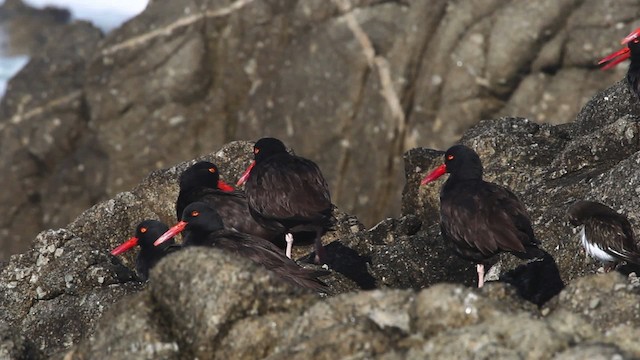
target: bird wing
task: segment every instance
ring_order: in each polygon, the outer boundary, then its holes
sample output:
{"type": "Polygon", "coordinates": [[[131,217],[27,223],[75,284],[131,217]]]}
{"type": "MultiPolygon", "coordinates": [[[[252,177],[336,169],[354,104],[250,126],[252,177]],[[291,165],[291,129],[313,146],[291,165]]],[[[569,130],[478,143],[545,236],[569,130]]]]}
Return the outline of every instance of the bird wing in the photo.
{"type": "Polygon", "coordinates": [[[283,219],[305,219],[326,216],[331,210],[331,201],[327,183],[318,166],[310,160],[293,156],[288,156],[285,164],[287,172],[281,171],[282,167],[278,166],[268,160],[261,164],[261,171],[255,174],[258,178],[250,180],[257,187],[252,190],[261,196],[251,196],[249,200],[251,208],[266,218],[283,219]],[[284,192],[288,196],[281,196],[284,192]]]}
{"type": "Polygon", "coordinates": [[[530,219],[524,206],[511,191],[498,185],[481,181],[473,183],[462,184],[468,190],[462,191],[452,191],[449,198],[442,199],[441,210],[443,227],[449,236],[462,242],[468,247],[476,249],[485,256],[490,256],[502,251],[525,253],[525,247],[539,244],[534,237],[530,219]]]}
{"type": "Polygon", "coordinates": [[[272,271],[285,280],[291,283],[318,291],[326,291],[327,287],[317,276],[325,275],[313,270],[306,269],[301,267],[294,261],[285,256],[283,250],[266,240],[231,230],[221,230],[210,235],[211,245],[224,250],[249,259],[254,262],[259,264],[272,271]]]}
{"type": "Polygon", "coordinates": [[[624,216],[615,213],[611,214],[601,214],[592,217],[585,221],[585,228],[587,239],[602,239],[602,246],[606,252],[613,256],[636,264],[640,264],[640,252],[635,241],[633,230],[628,220],[624,216]]]}

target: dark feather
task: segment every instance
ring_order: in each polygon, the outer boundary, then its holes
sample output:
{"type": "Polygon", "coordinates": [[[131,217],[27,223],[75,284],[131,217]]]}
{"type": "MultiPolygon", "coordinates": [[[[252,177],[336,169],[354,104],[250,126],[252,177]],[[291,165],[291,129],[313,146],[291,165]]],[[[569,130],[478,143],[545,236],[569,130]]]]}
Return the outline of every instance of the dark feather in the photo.
{"type": "Polygon", "coordinates": [[[607,253],[616,258],[640,265],[640,250],[637,245],[632,227],[630,223],[626,217],[607,206],[598,202],[588,201],[577,201],[568,208],[568,214],[570,222],[575,226],[584,225],[585,236],[589,242],[594,244],[607,253]]]}
{"type": "Polygon", "coordinates": [[[284,153],[271,156],[255,166],[247,183],[245,190],[248,196],[249,204],[253,214],[269,222],[279,222],[285,229],[308,224],[328,223],[332,207],[328,186],[317,165],[309,160],[284,153]]]}
{"type": "Polygon", "coordinates": [[[253,218],[250,212],[245,194],[239,191],[228,192],[207,188],[199,187],[188,191],[180,192],[176,205],[176,211],[181,214],[188,205],[195,202],[203,202],[211,205],[216,209],[222,218],[226,228],[253,235],[272,241],[282,238],[284,233],[276,229],[264,227],[253,218]]]}
{"type": "Polygon", "coordinates": [[[636,97],[640,98],[640,44],[632,41],[628,45],[630,52],[630,63],[626,78],[630,86],[632,91],[636,96],[636,97]]]}
{"type": "Polygon", "coordinates": [[[180,190],[176,204],[176,218],[180,219],[185,208],[190,204],[198,201],[207,203],[213,206],[222,218],[225,227],[234,229],[238,231],[250,234],[272,241],[279,240],[284,236],[284,232],[265,228],[253,219],[249,210],[245,194],[240,191],[223,191],[218,188],[219,174],[217,166],[211,162],[201,161],[187,168],[180,176],[180,190]]]}
{"type": "Polygon", "coordinates": [[[277,276],[290,283],[316,291],[327,292],[327,286],[316,277],[328,274],[328,273],[302,268],[295,262],[285,256],[280,248],[265,239],[243,233],[230,229],[224,228],[221,217],[211,205],[201,202],[191,204],[185,208],[182,218],[187,224],[185,229],[186,233],[184,246],[211,246],[249,259],[274,272],[277,276]]]}
{"type": "Polygon", "coordinates": [[[209,234],[204,238],[195,242],[191,241],[192,245],[209,246],[249,259],[254,262],[263,266],[267,269],[274,272],[277,276],[294,285],[320,292],[328,292],[327,285],[316,277],[330,274],[328,272],[312,270],[301,267],[292,260],[283,255],[282,251],[277,246],[266,240],[232,230],[222,229],[209,234]]]}
{"type": "Polygon", "coordinates": [[[523,205],[512,192],[501,186],[476,179],[461,181],[447,182],[443,188],[441,195],[441,228],[444,237],[454,243],[457,253],[463,258],[480,263],[504,250],[522,258],[531,258],[539,255],[536,247],[539,243],[534,236],[530,220],[523,205]]]}
{"type": "Polygon", "coordinates": [[[145,220],[138,225],[136,231],[136,236],[140,247],[140,251],[136,258],[136,270],[140,279],[145,282],[148,278],[150,269],[154,267],[159,261],[167,255],[180,249],[180,245],[175,244],[173,238],[158,246],[154,246],[153,242],[164,233],[168,229],[167,225],[159,221],[153,220],[145,220]],[[141,227],[146,229],[144,233],[140,231],[141,227]]]}

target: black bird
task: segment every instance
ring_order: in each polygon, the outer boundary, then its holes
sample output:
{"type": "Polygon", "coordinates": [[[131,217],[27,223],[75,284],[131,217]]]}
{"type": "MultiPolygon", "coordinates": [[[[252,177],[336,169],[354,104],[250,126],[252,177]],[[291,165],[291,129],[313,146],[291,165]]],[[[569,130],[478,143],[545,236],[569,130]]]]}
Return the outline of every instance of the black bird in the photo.
{"type": "Polygon", "coordinates": [[[176,245],[173,238],[168,239],[162,246],[154,246],[153,242],[169,229],[168,225],[156,220],[144,220],[137,225],[135,235],[125,242],[111,251],[112,255],[116,256],[125,252],[138,245],[140,246],[140,251],[137,256],[136,261],[136,270],[141,280],[144,281],[148,280],[149,271],[158,261],[169,253],[180,249],[180,245],[176,245]]]}
{"type": "Polygon", "coordinates": [[[556,263],[552,256],[545,252],[544,256],[530,260],[512,270],[500,275],[499,281],[511,284],[522,298],[536,304],[540,307],[552,298],[561,292],[565,286],[556,263]]]}
{"type": "Polygon", "coordinates": [[[327,292],[328,288],[317,276],[328,275],[328,272],[312,270],[301,267],[292,260],[283,255],[281,249],[264,239],[230,229],[224,227],[222,219],[213,206],[202,202],[196,202],[186,206],[181,220],[154,242],[156,246],[161,245],[166,240],[185,230],[186,232],[185,240],[182,246],[210,246],[247,258],[273,272],[282,279],[292,284],[320,292],[327,292]]]}
{"type": "Polygon", "coordinates": [[[316,263],[325,263],[325,251],[322,245],[321,236],[333,226],[332,205],[328,185],[318,166],[312,161],[305,158],[289,154],[281,141],[274,138],[262,138],[256,142],[253,149],[254,160],[236,183],[240,185],[246,182],[245,192],[247,196],[250,211],[255,220],[264,226],[273,230],[286,233],[285,239],[287,243],[286,255],[291,259],[291,251],[293,240],[293,233],[314,231],[315,237],[316,263]]]}
{"type": "Polygon", "coordinates": [[[450,175],[440,192],[441,210],[441,232],[445,240],[450,241],[454,246],[454,251],[462,258],[477,263],[478,287],[482,287],[484,282],[484,265],[488,264],[488,260],[501,252],[509,252],[522,259],[530,259],[544,256],[544,252],[538,248],[539,242],[534,235],[530,219],[524,206],[509,189],[483,180],[483,169],[479,156],[471,149],[462,145],[454,145],[445,152],[445,163],[433,171],[422,180],[421,185],[431,182],[448,172],[450,175]]]}
{"type": "Polygon", "coordinates": [[[196,163],[185,170],[180,177],[180,190],[176,204],[176,211],[177,221],[181,219],[184,209],[190,204],[198,201],[210,204],[214,207],[222,218],[225,226],[241,232],[257,236],[272,241],[282,240],[284,232],[266,228],[254,220],[250,214],[246,196],[243,192],[235,190],[220,179],[218,168],[215,164],[207,161],[202,161],[196,163]]]}
{"type": "Polygon", "coordinates": [[[605,271],[611,271],[621,260],[640,265],[640,250],[636,243],[631,225],[627,218],[605,205],[594,201],[577,201],[568,208],[568,215],[570,223],[575,226],[583,226],[580,235],[581,242],[587,254],[599,261],[605,263],[605,271]]]}
{"type": "Polygon", "coordinates": [[[601,70],[605,70],[613,67],[627,59],[630,59],[630,63],[626,78],[633,92],[640,98],[640,28],[637,28],[623,39],[621,43],[626,46],[602,59],[597,63],[600,65],[604,65],[601,70]]]}

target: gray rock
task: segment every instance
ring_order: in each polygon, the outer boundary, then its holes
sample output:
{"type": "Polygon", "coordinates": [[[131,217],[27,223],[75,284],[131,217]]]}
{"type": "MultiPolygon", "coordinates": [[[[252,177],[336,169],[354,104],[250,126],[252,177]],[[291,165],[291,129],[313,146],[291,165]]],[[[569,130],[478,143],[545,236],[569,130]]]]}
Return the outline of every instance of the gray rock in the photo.
{"type": "Polygon", "coordinates": [[[289,286],[272,275],[253,264],[239,266],[240,260],[248,264],[248,260],[234,258],[212,249],[186,249],[175,254],[171,262],[165,261],[158,264],[151,272],[151,294],[164,318],[171,325],[171,332],[178,340],[178,345],[182,352],[187,351],[195,357],[204,358],[213,353],[220,338],[225,336],[229,325],[240,318],[257,317],[267,313],[294,311],[317,301],[317,296],[311,294],[305,295],[303,290],[289,286]]]}
{"type": "Polygon", "coordinates": [[[583,345],[577,346],[562,352],[553,357],[554,360],[572,360],[587,359],[585,358],[596,360],[614,360],[633,359],[636,357],[626,354],[615,346],[607,344],[587,344],[583,345]]]}
{"type": "Polygon", "coordinates": [[[42,9],[36,9],[26,4],[21,0],[6,0],[0,6],[0,28],[3,32],[3,36],[0,44],[0,48],[4,56],[31,55],[40,54],[43,47],[47,44],[50,34],[60,29],[70,22],[71,18],[71,14],[69,10],[51,6],[47,6],[42,9]]]}
{"type": "Polygon", "coordinates": [[[4,322],[0,322],[0,358],[7,359],[43,359],[45,358],[32,342],[24,336],[15,332],[4,322]]]}
{"type": "Polygon", "coordinates": [[[563,290],[555,301],[557,309],[564,309],[581,314],[588,319],[593,326],[604,332],[618,325],[629,325],[637,328],[640,323],[640,310],[637,305],[638,297],[638,291],[627,288],[628,280],[615,271],[610,273],[580,278],[571,283],[563,290]]]}
{"type": "MultiPolygon", "coordinates": [[[[541,1],[532,4],[506,0],[469,1],[393,2],[376,0],[340,1],[255,1],[227,2],[196,0],[186,3],[154,1],[141,14],[104,37],[99,30],[83,22],[45,33],[48,45],[11,82],[0,108],[0,167],[6,191],[0,202],[1,259],[29,248],[27,241],[44,229],[65,226],[87,208],[137,185],[149,172],[210,152],[235,139],[254,140],[266,135],[280,137],[300,155],[316,160],[329,180],[334,202],[345,212],[356,215],[369,227],[387,217],[398,217],[401,207],[403,153],[419,145],[444,149],[477,121],[502,115],[525,116],[536,121],[555,124],[569,122],[592,94],[623,77],[623,71],[594,72],[594,61],[616,47],[639,5],[623,3],[604,5],[598,0],[541,1]]],[[[228,175],[234,180],[239,174],[234,168],[228,175]]]]}
{"type": "MultiPolygon", "coordinates": [[[[241,123],[250,133],[259,127],[258,117],[275,121],[270,129],[277,135],[287,123],[286,105],[294,109],[293,135],[305,121],[314,122],[303,107],[333,109],[326,97],[310,103],[299,86],[298,72],[319,76],[313,55],[366,72],[361,56],[323,51],[336,38],[353,41],[348,19],[352,14],[376,40],[379,54],[391,54],[390,48],[408,46],[410,39],[389,43],[377,23],[391,24],[392,15],[402,14],[403,4],[359,1],[360,10],[343,10],[328,2],[301,2],[291,7],[256,1],[225,16],[213,15],[154,37],[123,37],[150,34],[131,21],[100,44],[102,57],[92,58],[85,93],[92,109],[86,126],[99,132],[91,146],[101,147],[104,155],[143,167],[131,154],[134,148],[148,155],[158,150],[158,165],[178,163],[171,168],[152,171],[135,168],[147,177],[134,187],[136,174],[93,163],[106,191],[124,191],[90,208],[61,229],[42,232],[27,252],[14,256],[0,268],[0,351],[9,357],[100,358],[364,358],[583,358],[587,355],[639,359],[637,344],[640,295],[636,275],[595,274],[599,265],[585,262],[575,231],[565,220],[566,207],[577,199],[600,200],[627,214],[634,225],[638,225],[640,188],[637,108],[623,82],[593,97],[573,124],[549,125],[511,116],[482,121],[464,133],[461,141],[479,152],[488,180],[510,187],[526,204],[544,249],[556,260],[547,263],[567,285],[540,296],[539,287],[549,285],[535,263],[523,264],[508,253],[496,259],[498,281],[489,282],[484,289],[473,289],[476,274],[473,265],[454,256],[439,232],[439,183],[419,187],[419,179],[442,161],[442,153],[420,147],[404,153],[406,182],[402,199],[403,216],[387,218],[368,228],[341,206],[336,207],[337,226],[324,237],[331,273],[324,279],[333,292],[326,298],[286,284],[254,264],[213,249],[189,249],[169,255],[154,268],[147,287],[134,281],[134,253],[116,259],[107,252],[128,238],[138,222],[149,217],[173,223],[178,174],[195,159],[179,163],[177,157],[193,158],[188,151],[204,147],[203,137],[225,142],[241,123]],[[230,50],[216,58],[231,74],[242,71],[232,65],[261,60],[245,70],[254,86],[249,107],[260,112],[246,111],[242,90],[225,92],[217,87],[219,77],[205,77],[203,62],[173,74],[170,64],[202,57],[222,42],[230,50]],[[150,78],[127,76],[134,70],[114,64],[137,57],[142,51],[155,55],[150,78]],[[268,65],[274,41],[286,49],[300,50],[291,57],[290,72],[268,65]],[[155,141],[166,132],[163,121],[177,129],[167,136],[178,144],[193,133],[203,136],[175,154],[155,141]],[[266,45],[257,49],[229,39],[240,23],[250,27],[243,39],[263,39],[266,45]],[[306,36],[319,47],[315,51],[300,40],[281,43],[288,29],[306,29],[306,36]],[[198,112],[198,104],[181,98],[180,90],[213,101],[211,113],[198,112]],[[234,113],[239,117],[231,128],[223,121],[204,128],[198,119],[234,113]],[[263,24],[272,24],[283,20],[280,37],[266,31],[263,24]],[[138,103],[148,96],[157,116],[146,117],[148,109],[138,103]],[[130,131],[127,118],[139,123],[142,132],[130,131]],[[152,93],[152,82],[166,85],[162,92],[152,93]],[[530,302],[522,299],[523,289],[534,292],[530,302]],[[187,90],[183,81],[205,81],[187,90]],[[100,86],[114,90],[104,97],[100,86]],[[181,119],[187,109],[197,115],[181,119]],[[206,24],[216,35],[197,27],[206,24]]],[[[444,11],[444,3],[436,3],[430,25],[442,42],[455,33],[472,37],[458,51],[469,58],[479,50],[477,35],[503,28],[523,12],[539,13],[538,6],[488,1],[483,8],[467,2],[454,5],[472,10],[464,20],[444,11]],[[443,17],[454,23],[440,28],[435,20],[443,17]],[[471,24],[481,14],[485,20],[471,24]]],[[[507,94],[514,83],[509,78],[528,63],[510,48],[500,48],[504,55],[473,59],[473,64],[486,62],[488,84],[498,94],[507,94]]],[[[541,69],[547,69],[560,58],[578,67],[588,55],[560,55],[558,48],[579,44],[566,30],[545,45],[546,37],[513,34],[513,39],[545,50],[535,63],[541,69]]],[[[234,179],[250,161],[251,142],[230,142],[218,151],[198,158],[217,162],[226,180],[234,179]]],[[[553,4],[552,18],[585,24],[599,16],[575,19],[570,10],[580,14],[596,5],[569,1],[553,4]]],[[[375,92],[368,77],[355,85],[359,105],[367,112],[382,113],[366,94],[375,92]]],[[[183,11],[183,5],[153,2],[141,19],[159,16],[167,8],[183,11]]],[[[347,130],[367,139],[361,111],[349,117],[347,130]]],[[[540,19],[533,23],[533,34],[556,34],[552,19],[540,19]]],[[[348,196],[358,196],[359,186],[345,171],[337,174],[341,186],[353,185],[348,196]]],[[[324,140],[314,144],[289,144],[304,155],[313,154],[324,140]]],[[[311,251],[310,245],[296,245],[295,257],[304,260],[311,251]]],[[[388,206],[386,183],[375,188],[382,206],[388,206]]],[[[343,152],[344,162],[358,164],[359,156],[371,156],[359,146],[357,158],[343,152]]],[[[369,163],[374,175],[363,173],[364,182],[386,173],[369,163]]],[[[163,20],[165,28],[184,15],[177,11],[163,20]]],[[[469,101],[485,98],[469,85],[469,101]]],[[[366,140],[380,149],[381,134],[366,140]]],[[[385,156],[387,173],[396,165],[385,156]]],[[[330,154],[322,154],[319,161],[329,161],[330,154]]],[[[445,86],[455,89],[453,77],[445,86]]]]}

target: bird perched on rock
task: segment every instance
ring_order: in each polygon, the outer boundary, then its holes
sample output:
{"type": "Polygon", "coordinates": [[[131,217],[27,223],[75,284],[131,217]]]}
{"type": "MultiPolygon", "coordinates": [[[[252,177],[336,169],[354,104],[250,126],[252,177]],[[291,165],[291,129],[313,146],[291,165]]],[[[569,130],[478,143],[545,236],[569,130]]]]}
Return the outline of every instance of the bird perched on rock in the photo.
{"type": "Polygon", "coordinates": [[[322,245],[321,236],[333,226],[332,206],[328,185],[318,166],[312,161],[305,158],[289,154],[285,146],[280,140],[273,138],[262,138],[255,143],[253,150],[254,160],[238,181],[237,186],[246,183],[245,190],[251,214],[255,220],[267,228],[286,233],[285,239],[287,243],[286,254],[290,259],[293,240],[293,233],[310,231],[315,233],[316,263],[325,263],[325,251],[322,245]]]}
{"type": "Polygon", "coordinates": [[[580,234],[580,240],[587,254],[605,264],[605,271],[611,271],[621,260],[640,265],[640,250],[635,240],[633,230],[630,223],[626,217],[607,206],[601,203],[592,201],[576,201],[569,208],[567,213],[571,224],[575,226],[582,226],[580,234]]]}
{"type": "Polygon", "coordinates": [[[630,59],[630,63],[626,78],[633,92],[640,98],[640,28],[638,28],[625,37],[621,42],[622,44],[626,46],[600,60],[598,64],[603,65],[602,70],[605,70],[614,67],[618,64],[627,59],[630,59]]]}
{"type": "Polygon", "coordinates": [[[282,240],[285,232],[266,228],[252,218],[244,192],[238,191],[221,180],[218,168],[215,164],[207,161],[200,161],[189,167],[181,174],[179,182],[180,190],[176,204],[176,211],[177,221],[181,219],[184,209],[193,202],[204,202],[212,205],[222,218],[225,226],[241,232],[257,236],[272,241],[282,240]]]}
{"type": "Polygon", "coordinates": [[[138,245],[140,246],[140,251],[137,256],[136,261],[136,270],[141,280],[146,281],[149,275],[149,270],[154,267],[159,260],[168,254],[181,248],[175,244],[174,239],[170,238],[160,246],[154,246],[153,242],[169,229],[168,225],[156,220],[144,220],[137,225],[135,235],[125,242],[111,251],[111,254],[115,256],[119,255],[138,245]]]}
{"type": "Polygon", "coordinates": [[[422,185],[432,182],[447,172],[451,174],[440,191],[441,211],[441,232],[445,240],[453,244],[455,253],[464,259],[472,261],[477,264],[478,280],[478,287],[482,287],[484,282],[485,265],[490,258],[502,252],[509,252],[522,259],[530,259],[544,256],[544,252],[538,248],[539,241],[535,238],[530,219],[524,206],[509,189],[483,180],[483,168],[479,157],[475,151],[463,145],[454,145],[446,151],[444,164],[435,169],[422,180],[422,185]]]}
{"type": "Polygon", "coordinates": [[[327,272],[307,269],[300,266],[291,259],[286,257],[278,247],[264,239],[230,229],[224,227],[222,219],[214,207],[209,204],[201,202],[196,202],[187,206],[183,213],[182,220],[167,231],[155,241],[155,245],[160,246],[166,241],[182,231],[186,231],[184,246],[210,246],[246,258],[272,271],[280,278],[292,284],[320,292],[327,292],[328,288],[318,277],[329,274],[327,272]]]}

